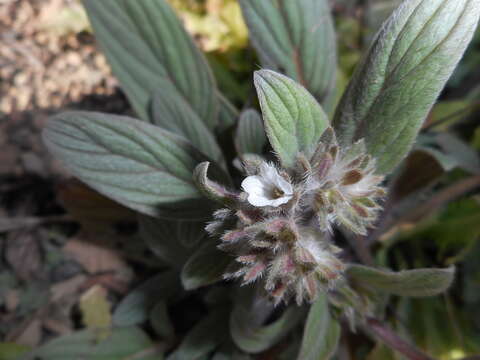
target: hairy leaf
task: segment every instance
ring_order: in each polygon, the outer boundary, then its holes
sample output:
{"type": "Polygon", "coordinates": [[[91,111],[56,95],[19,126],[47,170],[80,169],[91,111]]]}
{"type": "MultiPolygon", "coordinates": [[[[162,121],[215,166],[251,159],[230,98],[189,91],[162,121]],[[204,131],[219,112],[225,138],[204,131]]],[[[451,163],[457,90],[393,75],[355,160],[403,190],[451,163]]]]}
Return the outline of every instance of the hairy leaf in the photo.
{"type": "Polygon", "coordinates": [[[185,100],[175,91],[165,91],[161,89],[154,94],[153,101],[153,115],[152,122],[161,127],[186,138],[197,148],[212,159],[218,163],[224,165],[225,161],[223,155],[211,130],[205,124],[199,116],[185,100]]]}
{"type": "Polygon", "coordinates": [[[480,13],[480,0],[411,0],[403,2],[387,21],[377,35],[370,50],[357,70],[337,109],[334,121],[334,125],[342,145],[348,145],[361,138],[365,138],[368,150],[378,161],[377,172],[388,173],[402,160],[410,149],[421,126],[446,82],[462,56],[475,31],[480,13]]]}
{"type": "MultiPolygon", "coordinates": [[[[44,132],[44,140],[51,152],[58,157],[73,174],[96,190],[126,206],[148,215],[183,218],[205,217],[205,203],[193,182],[192,174],[197,164],[208,158],[196,149],[185,139],[160,128],[128,117],[84,112],[72,112],[59,115],[50,120],[44,132]],[[198,207],[201,202],[203,208],[198,207]]],[[[214,176],[216,167],[212,166],[210,171],[214,176]]]]}
{"type": "Polygon", "coordinates": [[[172,340],[175,336],[175,330],[169,315],[168,312],[167,305],[165,300],[161,300],[153,307],[150,313],[149,319],[152,327],[157,335],[165,339],[172,340]]]}
{"type": "Polygon", "coordinates": [[[279,319],[268,325],[258,327],[252,320],[251,314],[243,306],[237,305],[231,314],[230,319],[230,331],[234,342],[240,349],[248,353],[259,353],[269,348],[277,343],[295,327],[301,319],[303,312],[299,309],[295,307],[291,307],[286,310],[279,319]]]}
{"type": "Polygon", "coordinates": [[[323,295],[313,304],[312,304],[308,315],[306,324],[304,329],[304,333],[300,352],[298,356],[298,360],[326,360],[331,358],[337,348],[340,335],[340,326],[338,322],[332,319],[329,312],[327,298],[323,295]]]}
{"type": "Polygon", "coordinates": [[[420,269],[395,272],[373,268],[361,265],[350,265],[347,271],[348,278],[362,287],[370,288],[376,291],[402,296],[419,297],[434,296],[444,292],[449,288],[453,281],[455,271],[454,267],[443,269],[420,269]]]}
{"type": "Polygon", "coordinates": [[[180,288],[178,282],[178,273],[172,271],[161,273],[151,278],[129,293],[120,303],[116,308],[113,317],[113,323],[117,326],[129,326],[141,323],[146,320],[149,313],[155,304],[162,300],[167,299],[175,294],[180,288]]]}
{"type": "Polygon", "coordinates": [[[139,215],[139,221],[140,233],[148,246],[154,254],[171,266],[175,268],[181,268],[191,254],[193,246],[197,245],[200,240],[206,235],[203,230],[204,226],[203,222],[175,221],[154,218],[142,215],[139,215]]]}
{"type": "Polygon", "coordinates": [[[87,330],[76,332],[72,334],[57,338],[20,358],[17,360],[53,360],[78,359],[101,360],[111,359],[122,360],[136,359],[141,360],[163,359],[163,352],[160,348],[156,348],[147,335],[140,329],[134,327],[114,329],[112,333],[108,338],[98,341],[96,332],[92,330],[87,330]]]}
{"type": "Polygon", "coordinates": [[[194,171],[193,177],[195,182],[198,187],[206,197],[213,200],[224,204],[229,207],[234,207],[239,200],[239,194],[229,191],[221,185],[215,182],[210,180],[207,175],[210,164],[209,162],[203,162],[196,167],[194,171]]]}
{"type": "Polygon", "coordinates": [[[336,47],[336,40],[330,8],[327,0],[266,0],[262,1],[254,0],[240,0],[244,16],[249,28],[251,40],[260,57],[262,66],[281,72],[294,79],[307,88],[327,110],[331,104],[335,93],[337,62],[336,47]]]}
{"type": "Polygon", "coordinates": [[[149,120],[149,107],[153,92],[160,88],[163,92],[178,91],[210,129],[214,128],[217,122],[217,103],[216,86],[210,69],[203,55],[197,48],[168,4],[165,0],[146,1],[124,0],[83,0],[97,39],[105,53],[114,73],[119,79],[133,107],[142,119],[149,120]]]}
{"type": "Polygon", "coordinates": [[[312,156],[321,136],[328,125],[328,119],[321,107],[305,88],[285,76],[269,70],[255,71],[255,83],[262,111],[266,133],[273,148],[284,166],[288,168],[293,166],[300,151],[308,157],[312,156]]]}
{"type": "Polygon", "coordinates": [[[226,130],[227,130],[235,124],[239,115],[238,111],[232,103],[227,99],[222,94],[218,93],[218,97],[220,105],[218,131],[221,133],[226,130]]]}
{"type": "Polygon", "coordinates": [[[181,360],[186,359],[197,360],[204,359],[205,356],[221,344],[228,337],[228,308],[215,309],[217,310],[208,315],[195,325],[185,337],[175,352],[168,357],[168,360],[181,360]]]}
{"type": "Polygon", "coordinates": [[[228,255],[218,249],[213,241],[207,241],[192,255],[183,268],[181,275],[182,282],[185,289],[190,290],[209,285],[222,280],[224,273],[231,261],[228,255]]]}
{"type": "Polygon", "coordinates": [[[255,109],[248,109],[241,113],[238,125],[236,130],[235,143],[237,151],[240,154],[252,153],[255,154],[262,154],[267,141],[262,123],[261,115],[255,109]]]}

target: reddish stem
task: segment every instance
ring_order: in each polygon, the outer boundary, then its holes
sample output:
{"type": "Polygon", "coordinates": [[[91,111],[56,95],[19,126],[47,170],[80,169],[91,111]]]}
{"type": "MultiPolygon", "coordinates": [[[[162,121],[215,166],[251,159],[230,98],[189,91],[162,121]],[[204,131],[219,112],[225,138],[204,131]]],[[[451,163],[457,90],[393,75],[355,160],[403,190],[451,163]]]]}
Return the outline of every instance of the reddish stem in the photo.
{"type": "Polygon", "coordinates": [[[387,346],[397,351],[403,355],[410,360],[434,360],[433,358],[426,354],[421,351],[403,339],[398,335],[390,328],[376,319],[370,318],[367,321],[369,328],[374,335],[387,346]]]}

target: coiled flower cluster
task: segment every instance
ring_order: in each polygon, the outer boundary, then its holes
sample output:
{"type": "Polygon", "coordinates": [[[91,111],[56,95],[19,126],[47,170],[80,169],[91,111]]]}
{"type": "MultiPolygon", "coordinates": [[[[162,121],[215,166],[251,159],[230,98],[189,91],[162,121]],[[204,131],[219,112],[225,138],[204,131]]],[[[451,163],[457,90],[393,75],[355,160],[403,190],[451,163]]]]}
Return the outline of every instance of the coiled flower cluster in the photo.
{"type": "Polygon", "coordinates": [[[308,160],[303,154],[298,154],[295,169],[281,169],[257,157],[244,161],[244,169],[247,176],[241,184],[242,192],[231,192],[206,177],[208,162],[198,166],[195,177],[200,188],[210,197],[228,206],[215,212],[213,221],[209,223],[206,229],[209,233],[221,237],[219,248],[236,257],[224,278],[238,278],[245,284],[262,281],[265,289],[277,303],[294,298],[298,304],[314,301],[319,293],[333,288],[342,278],[345,266],[339,257],[341,250],[331,242],[329,234],[335,224],[358,234],[365,234],[374,222],[380,209],[379,199],[385,195],[384,189],[379,186],[383,178],[375,174],[375,161],[367,154],[363,140],[346,149],[341,149],[336,140],[333,129],[329,128],[323,135],[314,155],[308,160]]]}

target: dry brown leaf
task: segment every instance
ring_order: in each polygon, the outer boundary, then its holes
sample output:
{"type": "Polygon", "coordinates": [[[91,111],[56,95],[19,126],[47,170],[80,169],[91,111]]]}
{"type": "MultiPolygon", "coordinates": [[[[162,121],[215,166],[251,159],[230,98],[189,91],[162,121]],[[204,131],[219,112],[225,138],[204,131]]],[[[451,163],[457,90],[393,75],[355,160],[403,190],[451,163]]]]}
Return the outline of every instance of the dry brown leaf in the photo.
{"type": "Polygon", "coordinates": [[[69,240],[63,248],[64,253],[71,257],[76,261],[83,266],[86,271],[91,274],[95,274],[109,272],[115,272],[121,277],[131,278],[131,271],[127,263],[122,258],[119,252],[104,245],[94,242],[91,238],[85,231],[81,231],[76,237],[69,240]]]}
{"type": "Polygon", "coordinates": [[[60,282],[55,284],[50,288],[51,296],[50,302],[57,302],[61,300],[61,299],[70,295],[78,293],[83,285],[88,278],[84,275],[78,275],[65,281],[60,282]]]}
{"type": "Polygon", "coordinates": [[[43,325],[44,327],[53,333],[60,335],[67,335],[73,332],[72,328],[69,323],[65,323],[65,321],[52,318],[48,318],[44,320],[43,325]]]}
{"type": "Polygon", "coordinates": [[[9,264],[13,269],[18,278],[26,282],[40,278],[42,265],[41,252],[40,246],[36,237],[30,231],[18,231],[16,232],[11,232],[8,237],[7,240],[5,255],[9,264]]]}
{"type": "Polygon", "coordinates": [[[29,319],[10,332],[6,337],[6,341],[11,342],[15,342],[16,344],[29,346],[34,347],[40,343],[42,334],[42,323],[40,319],[36,317],[29,319]]]}
{"type": "Polygon", "coordinates": [[[20,302],[20,299],[18,290],[12,289],[11,289],[6,293],[5,298],[5,307],[8,313],[13,312],[14,312],[20,302]]]}
{"type": "Polygon", "coordinates": [[[59,200],[71,215],[81,223],[86,229],[98,231],[110,228],[115,224],[124,221],[131,221],[135,219],[135,213],[131,210],[126,208],[96,192],[80,182],[76,180],[68,180],[59,186],[57,193],[59,200]]]}

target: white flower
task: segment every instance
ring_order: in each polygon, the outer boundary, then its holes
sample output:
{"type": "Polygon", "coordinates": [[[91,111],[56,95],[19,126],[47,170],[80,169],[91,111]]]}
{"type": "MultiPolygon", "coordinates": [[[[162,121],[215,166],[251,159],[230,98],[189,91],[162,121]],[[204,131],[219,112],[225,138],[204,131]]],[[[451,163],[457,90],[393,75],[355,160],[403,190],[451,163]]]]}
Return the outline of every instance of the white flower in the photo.
{"type": "Polygon", "coordinates": [[[244,179],[241,185],[243,189],[248,195],[248,202],[253,205],[259,207],[270,206],[277,207],[288,202],[293,196],[293,186],[279,174],[274,166],[266,163],[260,164],[260,170],[258,175],[250,176],[244,179]]]}

